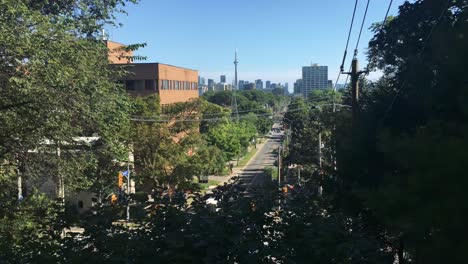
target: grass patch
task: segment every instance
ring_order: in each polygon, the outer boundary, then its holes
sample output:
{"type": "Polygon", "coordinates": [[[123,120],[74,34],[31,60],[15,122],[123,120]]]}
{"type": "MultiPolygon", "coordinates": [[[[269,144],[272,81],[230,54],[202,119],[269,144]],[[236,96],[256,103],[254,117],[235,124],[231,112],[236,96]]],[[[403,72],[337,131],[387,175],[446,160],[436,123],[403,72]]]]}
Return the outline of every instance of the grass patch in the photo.
{"type": "Polygon", "coordinates": [[[264,168],[264,173],[265,173],[270,176],[272,180],[276,180],[278,177],[278,172],[277,167],[274,167],[268,166],[264,168]]]}
{"type": "Polygon", "coordinates": [[[245,166],[255,154],[256,153],[258,149],[257,148],[253,148],[248,152],[247,152],[245,156],[241,159],[239,161],[239,166],[245,166]]]}
{"type": "Polygon", "coordinates": [[[201,189],[204,190],[204,189],[208,189],[208,187],[214,185],[218,185],[219,183],[219,181],[213,180],[209,180],[208,183],[201,183],[199,184],[201,189]]]}

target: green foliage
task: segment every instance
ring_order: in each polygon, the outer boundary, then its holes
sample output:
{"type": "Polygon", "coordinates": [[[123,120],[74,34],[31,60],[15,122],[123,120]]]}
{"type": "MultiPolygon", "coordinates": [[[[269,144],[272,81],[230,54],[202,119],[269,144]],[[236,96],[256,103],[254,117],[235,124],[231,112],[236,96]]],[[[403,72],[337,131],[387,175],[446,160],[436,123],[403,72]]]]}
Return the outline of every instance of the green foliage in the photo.
{"type": "Polygon", "coordinates": [[[224,124],[220,124],[213,128],[209,130],[208,134],[206,135],[206,139],[208,142],[222,150],[225,158],[225,160],[231,160],[237,156],[245,152],[250,143],[256,136],[256,128],[252,123],[244,121],[239,122],[231,122],[224,124]]]}
{"type": "Polygon", "coordinates": [[[465,1],[417,1],[401,5],[399,15],[389,20],[384,26],[378,25],[373,27],[375,34],[369,45],[370,67],[382,70],[385,74],[378,82],[365,84],[362,93],[359,120],[351,126],[349,115],[339,115],[336,130],[338,175],[340,179],[337,185],[341,187],[344,194],[339,203],[355,213],[372,212],[365,220],[373,226],[382,226],[381,240],[390,245],[400,262],[423,263],[463,263],[466,258],[466,246],[461,234],[466,229],[459,223],[466,222],[465,209],[456,202],[465,199],[462,193],[468,186],[465,180],[462,158],[467,142],[465,138],[468,99],[466,91],[467,76],[453,73],[467,65],[467,39],[463,36],[467,28],[468,7],[465,1]]]}
{"type": "Polygon", "coordinates": [[[95,0],[53,1],[5,0],[0,4],[0,87],[2,94],[0,101],[0,156],[2,167],[0,174],[1,203],[0,232],[1,262],[11,263],[54,262],[59,239],[66,218],[63,214],[64,206],[51,201],[47,197],[32,189],[50,181],[58,185],[59,180],[64,184],[66,194],[83,189],[97,190],[110,181],[115,181],[117,168],[112,160],[124,156],[127,148],[130,121],[129,117],[131,104],[121,86],[112,82],[121,72],[108,68],[107,48],[98,37],[104,25],[112,22],[113,12],[118,12],[124,3],[136,1],[113,0],[104,2],[95,0]],[[21,174],[24,200],[19,204],[17,181],[21,174]],[[87,144],[77,137],[95,137],[99,140],[87,144]]]}
{"type": "MultiPolygon", "coordinates": [[[[132,139],[135,156],[135,165],[140,183],[139,187],[146,191],[156,188],[162,190],[165,186],[177,189],[191,188],[193,177],[198,177],[203,174],[216,174],[222,171],[224,166],[224,160],[221,151],[215,146],[208,146],[197,130],[199,122],[184,122],[185,120],[199,118],[205,113],[205,109],[210,113],[223,113],[222,109],[203,100],[194,100],[189,102],[171,105],[161,117],[168,119],[167,123],[135,122],[132,139]]],[[[158,118],[159,113],[158,100],[156,95],[149,97],[136,99],[135,103],[138,116],[158,118]]]]}
{"type": "Polygon", "coordinates": [[[278,176],[278,172],[277,168],[268,166],[264,168],[264,173],[268,175],[268,177],[272,179],[273,180],[277,180],[278,176]]]}

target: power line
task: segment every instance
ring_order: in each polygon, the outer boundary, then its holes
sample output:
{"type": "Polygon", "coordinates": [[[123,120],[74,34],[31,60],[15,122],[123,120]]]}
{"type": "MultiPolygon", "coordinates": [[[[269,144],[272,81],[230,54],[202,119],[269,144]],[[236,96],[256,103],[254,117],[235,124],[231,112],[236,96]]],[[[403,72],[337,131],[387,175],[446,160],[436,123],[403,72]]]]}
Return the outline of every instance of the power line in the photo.
{"type": "Polygon", "coordinates": [[[356,44],[356,46],[354,52],[354,59],[357,55],[357,51],[359,44],[363,28],[367,15],[369,5],[370,1],[371,0],[368,0],[367,3],[364,15],[362,21],[358,37],[356,44]]]}
{"type": "MultiPolygon", "coordinates": [[[[337,78],[333,87],[333,91],[334,91],[332,100],[334,105],[335,101],[335,97],[336,87],[342,73],[344,69],[345,60],[347,55],[347,51],[349,44],[351,34],[353,25],[358,2],[358,0],[355,0],[355,4],[354,7],[351,21],[348,33],[347,42],[346,40],[345,50],[343,56],[342,63],[340,67],[340,70],[338,74],[337,78]]],[[[335,107],[334,110],[335,112],[335,107]]]]}
{"type": "Polygon", "coordinates": [[[390,0],[390,2],[384,18],[381,28],[381,32],[382,31],[385,25],[386,21],[388,17],[389,12],[391,8],[393,1],[394,0],[390,0]]]}
{"type": "Polygon", "coordinates": [[[355,3],[352,17],[348,33],[348,35],[345,49],[341,66],[340,67],[342,73],[343,69],[347,52],[348,47],[351,34],[354,21],[356,11],[358,2],[358,0],[356,0],[355,3]]]}
{"type": "MultiPolygon", "coordinates": [[[[237,117],[212,118],[198,119],[158,119],[150,118],[138,117],[134,117],[130,119],[133,121],[142,122],[154,122],[158,123],[158,122],[162,123],[169,122],[200,122],[204,121],[209,122],[213,122],[231,120],[237,119],[237,117]]],[[[276,115],[270,113],[267,113],[263,114],[257,114],[254,116],[261,117],[270,116],[274,116],[276,115]]],[[[305,109],[303,108],[298,108],[296,109],[288,110],[288,112],[293,112],[302,111],[305,109]]],[[[247,115],[243,115],[238,117],[241,119],[246,118],[247,118],[251,117],[247,115]]]]}
{"type": "MultiPolygon", "coordinates": [[[[431,28],[427,37],[426,37],[421,50],[418,54],[417,56],[417,60],[420,60],[430,38],[431,38],[434,31],[447,11],[449,5],[452,0],[448,0],[436,22],[431,28]]],[[[381,121],[382,122],[386,119],[396,100],[405,86],[408,80],[409,76],[409,74],[407,74],[405,79],[398,90],[387,109],[386,110],[384,116],[381,121]]]]}

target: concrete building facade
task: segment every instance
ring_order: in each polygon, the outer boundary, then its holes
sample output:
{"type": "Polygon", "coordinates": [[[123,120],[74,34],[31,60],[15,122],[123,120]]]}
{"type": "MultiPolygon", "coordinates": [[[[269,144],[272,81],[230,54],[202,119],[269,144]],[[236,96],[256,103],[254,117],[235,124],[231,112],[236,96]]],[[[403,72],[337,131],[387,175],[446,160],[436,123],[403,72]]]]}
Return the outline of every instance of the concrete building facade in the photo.
{"type": "Polygon", "coordinates": [[[304,66],[302,69],[302,92],[305,98],[307,98],[310,92],[314,90],[322,90],[328,88],[328,66],[319,66],[318,64],[314,64],[310,66],[304,66]]]}
{"type": "Polygon", "coordinates": [[[302,79],[297,79],[295,83],[294,84],[294,94],[302,94],[302,79]]]}
{"type": "Polygon", "coordinates": [[[255,79],[255,83],[256,89],[263,89],[263,81],[261,79],[257,79],[256,81],[255,79]]]}
{"type": "Polygon", "coordinates": [[[224,83],[217,83],[214,87],[214,91],[227,91],[232,90],[232,85],[224,83]]]}

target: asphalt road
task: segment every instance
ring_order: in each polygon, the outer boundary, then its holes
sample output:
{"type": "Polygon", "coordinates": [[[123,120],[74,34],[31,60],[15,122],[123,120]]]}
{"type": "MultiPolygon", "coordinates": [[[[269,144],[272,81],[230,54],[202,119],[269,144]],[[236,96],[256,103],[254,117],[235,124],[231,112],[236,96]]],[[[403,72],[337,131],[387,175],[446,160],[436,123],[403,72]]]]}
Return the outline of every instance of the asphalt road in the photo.
{"type": "Polygon", "coordinates": [[[263,172],[264,168],[268,166],[274,166],[274,163],[277,159],[277,153],[278,147],[281,143],[281,139],[283,132],[278,133],[272,132],[269,140],[264,144],[262,148],[258,150],[257,154],[243,170],[239,175],[240,179],[239,180],[241,184],[251,187],[259,188],[267,181],[271,181],[271,178],[263,172]]]}

